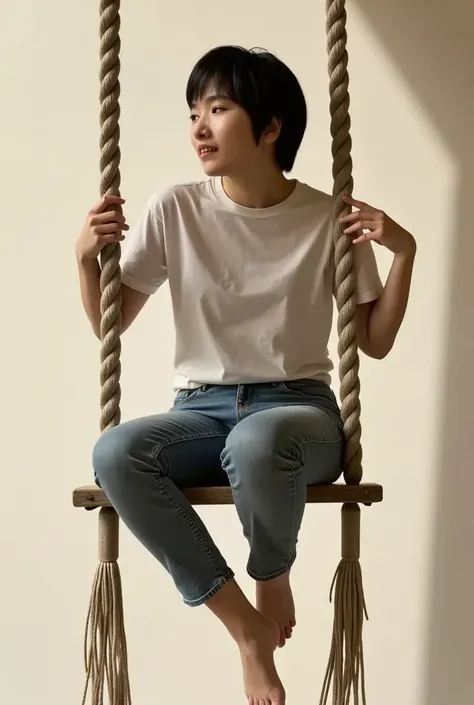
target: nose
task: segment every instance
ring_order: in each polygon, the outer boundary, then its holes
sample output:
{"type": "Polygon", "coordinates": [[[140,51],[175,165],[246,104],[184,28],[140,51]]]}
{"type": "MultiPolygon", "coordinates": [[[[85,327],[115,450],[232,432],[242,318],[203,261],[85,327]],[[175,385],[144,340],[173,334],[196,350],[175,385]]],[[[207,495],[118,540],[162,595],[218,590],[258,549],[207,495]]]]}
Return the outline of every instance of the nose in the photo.
{"type": "Polygon", "coordinates": [[[196,140],[209,138],[210,134],[210,130],[204,118],[202,117],[194,122],[193,129],[193,134],[196,140]]]}

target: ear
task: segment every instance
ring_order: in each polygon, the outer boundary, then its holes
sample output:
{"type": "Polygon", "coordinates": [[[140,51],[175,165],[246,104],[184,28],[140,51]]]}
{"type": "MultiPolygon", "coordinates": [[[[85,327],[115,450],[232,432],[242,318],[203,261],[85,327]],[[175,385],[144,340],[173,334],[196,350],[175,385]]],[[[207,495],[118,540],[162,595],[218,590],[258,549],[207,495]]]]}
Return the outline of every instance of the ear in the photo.
{"type": "Polygon", "coordinates": [[[281,120],[276,118],[272,118],[271,122],[265,129],[262,134],[261,141],[267,144],[274,144],[277,140],[280,135],[281,131],[281,120]]]}

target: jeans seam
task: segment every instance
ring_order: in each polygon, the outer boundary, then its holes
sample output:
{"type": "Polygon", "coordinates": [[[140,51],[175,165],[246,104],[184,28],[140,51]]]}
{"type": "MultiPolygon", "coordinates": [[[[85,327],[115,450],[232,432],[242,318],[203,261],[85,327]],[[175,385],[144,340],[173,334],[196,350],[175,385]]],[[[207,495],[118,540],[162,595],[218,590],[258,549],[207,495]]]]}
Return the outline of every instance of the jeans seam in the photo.
{"type": "Polygon", "coordinates": [[[154,479],[159,487],[160,491],[164,492],[167,496],[174,504],[176,508],[182,517],[188,524],[192,530],[199,545],[207,556],[211,563],[217,574],[222,574],[222,570],[216,557],[211,549],[208,545],[203,536],[190,516],[183,505],[180,503],[179,499],[173,496],[166,487],[163,481],[163,478],[157,471],[154,475],[154,479]]]}
{"type": "Polygon", "coordinates": [[[183,597],[183,601],[187,606],[194,607],[200,606],[205,603],[215,595],[218,591],[224,587],[224,585],[234,578],[235,576],[234,572],[230,569],[225,573],[221,573],[218,579],[218,582],[203,595],[199,598],[193,600],[189,600],[183,597]]]}
{"type": "Polygon", "coordinates": [[[279,577],[290,570],[296,559],[296,550],[290,559],[287,560],[284,567],[276,571],[269,575],[263,576],[259,576],[251,571],[247,567],[247,572],[250,577],[256,581],[262,582],[271,580],[279,577]]]}
{"type": "Polygon", "coordinates": [[[308,444],[315,443],[325,444],[329,444],[342,443],[343,439],[342,434],[339,438],[331,439],[316,439],[314,438],[310,440],[304,441],[303,441],[299,444],[300,448],[308,444]]]}
{"type": "MultiPolygon", "coordinates": [[[[296,504],[296,489],[295,470],[301,467],[301,462],[299,462],[296,467],[292,467],[289,471],[291,478],[292,487],[291,488],[292,507],[291,518],[291,526],[289,540],[289,549],[295,544],[295,522],[296,510],[295,512],[296,504]]],[[[296,551],[293,550],[292,557],[288,556],[285,561],[284,567],[265,577],[259,577],[251,571],[249,569],[247,563],[247,572],[254,580],[263,581],[273,579],[282,575],[290,569],[296,558],[296,551]]]]}
{"type": "MultiPolygon", "coordinates": [[[[296,489],[295,470],[293,467],[290,472],[291,473],[292,489],[292,499],[293,501],[292,506],[291,527],[290,536],[290,540],[289,547],[295,545],[295,532],[296,498],[296,489]]],[[[288,566],[290,560],[289,555],[286,562],[288,566]]]]}
{"type": "MultiPolygon", "coordinates": [[[[326,440],[322,441],[313,439],[301,442],[297,445],[300,456],[299,460],[293,461],[293,465],[288,472],[290,473],[292,485],[291,490],[292,504],[291,525],[289,545],[290,547],[294,545],[295,537],[295,518],[296,488],[295,471],[301,468],[303,464],[303,447],[308,444],[313,443],[329,443],[334,444],[342,441],[342,437],[335,440],[326,440]]],[[[296,559],[296,551],[294,551],[292,557],[288,557],[285,562],[285,566],[279,570],[267,576],[258,576],[247,568],[247,572],[251,578],[257,581],[265,581],[277,578],[282,575],[290,569],[296,559]]]]}
{"type": "MultiPolygon", "coordinates": [[[[199,544],[211,562],[215,570],[222,572],[217,559],[187,511],[178,498],[174,497],[164,485],[162,476],[157,470],[154,474],[155,482],[160,485],[160,490],[166,493],[169,499],[174,503],[176,508],[191,528],[199,544]]],[[[152,451],[152,461],[156,465],[160,453],[169,446],[179,443],[196,440],[203,438],[225,438],[228,434],[211,432],[188,435],[185,439],[181,438],[165,443],[157,444],[152,451]]]]}

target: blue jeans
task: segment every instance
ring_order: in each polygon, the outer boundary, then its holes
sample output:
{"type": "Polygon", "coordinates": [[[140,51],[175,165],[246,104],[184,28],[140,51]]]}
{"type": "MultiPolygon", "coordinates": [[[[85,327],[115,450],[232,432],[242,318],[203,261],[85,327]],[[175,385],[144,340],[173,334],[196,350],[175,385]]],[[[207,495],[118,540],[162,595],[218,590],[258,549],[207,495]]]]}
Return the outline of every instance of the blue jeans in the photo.
{"type": "Polygon", "coordinates": [[[270,580],[288,571],[295,559],[298,534],[304,513],[307,485],[333,483],[341,476],[343,450],[342,424],[335,396],[327,385],[318,381],[300,380],[291,382],[225,386],[203,386],[196,390],[179,391],[170,412],[129,421],[107,431],[99,439],[92,454],[95,478],[128,528],[170,573],[186,604],[194,606],[206,602],[234,575],[196,512],[183,495],[181,488],[196,486],[231,486],[237,512],[250,547],[247,571],[256,580],[270,580]]]}

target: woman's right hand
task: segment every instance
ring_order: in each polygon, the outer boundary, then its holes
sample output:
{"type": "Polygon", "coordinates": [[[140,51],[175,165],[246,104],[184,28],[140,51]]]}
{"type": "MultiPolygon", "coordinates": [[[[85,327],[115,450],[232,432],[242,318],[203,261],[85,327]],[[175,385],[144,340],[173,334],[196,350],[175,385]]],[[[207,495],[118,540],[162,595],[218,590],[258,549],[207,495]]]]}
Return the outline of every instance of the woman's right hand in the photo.
{"type": "Polygon", "coordinates": [[[108,244],[124,240],[123,230],[129,230],[129,227],[125,220],[120,208],[126,201],[120,197],[109,195],[104,195],[100,201],[89,212],[85,224],[76,244],[76,252],[79,259],[96,259],[103,248],[108,244]]]}

